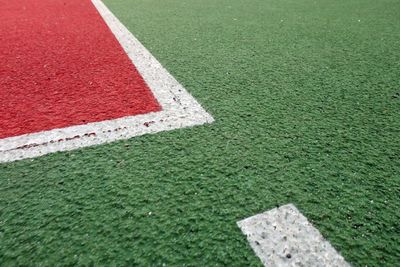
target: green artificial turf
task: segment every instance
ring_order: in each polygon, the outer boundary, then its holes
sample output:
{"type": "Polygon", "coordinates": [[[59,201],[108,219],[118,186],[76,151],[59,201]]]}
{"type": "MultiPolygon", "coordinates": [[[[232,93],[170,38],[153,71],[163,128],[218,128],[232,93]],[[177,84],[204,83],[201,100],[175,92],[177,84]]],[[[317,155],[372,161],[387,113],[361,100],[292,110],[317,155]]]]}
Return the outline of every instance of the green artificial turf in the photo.
{"type": "Polygon", "coordinates": [[[167,69],[177,78],[216,119],[214,124],[138,137],[129,140],[0,165],[0,265],[43,266],[101,266],[257,266],[261,264],[237,226],[236,221],[287,203],[293,203],[353,266],[399,266],[400,251],[400,1],[396,0],[246,0],[106,0],[106,4],[167,69]]]}

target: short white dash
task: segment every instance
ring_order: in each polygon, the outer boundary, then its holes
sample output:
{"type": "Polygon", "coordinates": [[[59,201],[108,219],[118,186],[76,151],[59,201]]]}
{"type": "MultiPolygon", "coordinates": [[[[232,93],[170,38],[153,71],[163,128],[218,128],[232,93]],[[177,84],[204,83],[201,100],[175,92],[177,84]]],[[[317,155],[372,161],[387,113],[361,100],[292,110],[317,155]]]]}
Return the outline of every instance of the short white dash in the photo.
{"type": "Polygon", "coordinates": [[[265,266],[300,266],[315,267],[320,266],[349,267],[350,265],[344,259],[306,218],[298,210],[293,204],[288,204],[237,222],[238,225],[246,236],[252,248],[265,266]]]}

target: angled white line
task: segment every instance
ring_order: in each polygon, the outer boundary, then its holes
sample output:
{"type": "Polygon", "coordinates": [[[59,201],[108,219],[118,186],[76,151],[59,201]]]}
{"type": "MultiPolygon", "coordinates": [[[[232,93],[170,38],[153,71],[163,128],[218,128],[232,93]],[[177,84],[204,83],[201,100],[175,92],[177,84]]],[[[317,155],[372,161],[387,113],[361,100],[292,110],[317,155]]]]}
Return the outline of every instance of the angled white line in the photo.
{"type": "Polygon", "coordinates": [[[344,259],[319,232],[297,209],[293,204],[288,204],[237,222],[238,225],[246,236],[252,248],[265,266],[280,266],[284,267],[289,266],[326,267],[351,267],[344,259]]]}
{"type": "Polygon", "coordinates": [[[204,110],[200,105],[151,54],[111,12],[100,0],[92,0],[92,2],[127,54],[143,78],[162,107],[162,111],[98,122],[23,135],[0,139],[0,163],[35,157],[59,151],[71,150],[83,147],[125,139],[140,135],[210,123],[214,121],[213,117],[204,110]]]}

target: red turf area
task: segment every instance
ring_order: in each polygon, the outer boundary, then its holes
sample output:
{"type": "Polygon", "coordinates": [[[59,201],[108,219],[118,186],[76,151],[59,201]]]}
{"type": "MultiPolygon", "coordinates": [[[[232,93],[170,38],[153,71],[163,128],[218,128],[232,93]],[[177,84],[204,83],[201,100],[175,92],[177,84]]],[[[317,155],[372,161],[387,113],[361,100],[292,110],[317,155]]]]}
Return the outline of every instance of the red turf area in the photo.
{"type": "Polygon", "coordinates": [[[89,0],[0,0],[0,138],[7,137],[76,125],[157,111],[161,108],[149,89],[95,8],[89,0]]]}

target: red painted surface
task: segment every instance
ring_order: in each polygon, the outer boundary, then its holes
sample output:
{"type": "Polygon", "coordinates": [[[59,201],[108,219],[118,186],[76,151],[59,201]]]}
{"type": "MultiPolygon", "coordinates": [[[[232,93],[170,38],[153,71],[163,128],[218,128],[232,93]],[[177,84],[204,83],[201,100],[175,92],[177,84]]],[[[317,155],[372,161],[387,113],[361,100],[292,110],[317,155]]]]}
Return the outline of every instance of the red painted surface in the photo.
{"type": "Polygon", "coordinates": [[[160,110],[160,106],[126,54],[95,8],[89,0],[0,0],[0,138],[7,137],[122,117],[146,113],[160,110]]]}

